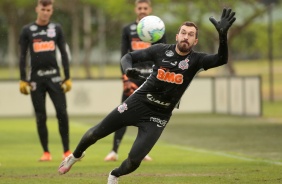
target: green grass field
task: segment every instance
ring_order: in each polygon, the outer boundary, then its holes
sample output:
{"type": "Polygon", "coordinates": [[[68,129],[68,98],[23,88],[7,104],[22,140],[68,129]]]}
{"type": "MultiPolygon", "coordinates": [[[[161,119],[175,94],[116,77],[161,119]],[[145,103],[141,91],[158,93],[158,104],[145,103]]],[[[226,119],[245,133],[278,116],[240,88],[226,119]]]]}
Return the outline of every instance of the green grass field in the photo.
{"type": "MultiPolygon", "coordinates": [[[[207,114],[178,114],[172,117],[160,140],[149,154],[154,160],[150,162],[143,162],[139,169],[128,175],[120,178],[120,184],[130,184],[134,183],[141,184],[271,184],[282,183],[282,100],[282,82],[282,61],[274,61],[275,71],[275,80],[274,87],[276,102],[267,101],[269,93],[268,65],[266,61],[250,62],[234,62],[238,75],[258,75],[262,77],[263,117],[248,117],[207,114]]],[[[106,183],[108,173],[125,159],[136,134],[136,128],[132,127],[129,128],[119,150],[119,162],[104,162],[103,159],[110,150],[112,145],[112,134],[88,149],[85,158],[74,166],[70,172],[62,176],[58,175],[57,169],[62,159],[62,147],[55,118],[48,118],[49,136],[49,145],[53,158],[52,162],[37,162],[42,153],[36,131],[34,117],[28,118],[0,118],[0,184],[55,184],[59,183],[78,184],[99,184],[106,183]]],[[[95,116],[91,117],[70,117],[70,130],[72,151],[86,130],[100,121],[104,116],[95,116]]],[[[0,68],[0,79],[18,79],[18,71],[12,69],[0,68]]],[[[119,69],[115,66],[109,66],[105,72],[105,77],[119,77],[119,69]]],[[[222,68],[208,71],[202,76],[213,76],[221,72],[222,68]]],[[[77,70],[72,67],[72,72],[79,78],[83,78],[84,74],[82,69],[77,70]]],[[[100,69],[94,66],[93,70],[93,77],[97,77],[100,69]]]]}
{"type": "MultiPolygon", "coordinates": [[[[171,119],[160,140],[153,149],[150,154],[154,160],[150,162],[143,162],[139,169],[119,179],[121,184],[129,184],[133,183],[144,184],[207,184],[219,184],[226,183],[251,184],[266,183],[270,184],[282,183],[282,133],[282,123],[280,118],[254,117],[241,117],[206,114],[177,114],[171,119]]],[[[62,159],[62,148],[58,132],[57,124],[55,118],[49,118],[48,122],[49,130],[49,145],[53,158],[51,162],[37,162],[42,153],[35,127],[34,118],[0,118],[0,183],[7,184],[21,183],[26,184],[47,184],[51,183],[88,184],[92,183],[97,184],[106,183],[108,172],[118,166],[126,156],[134,139],[136,128],[130,127],[121,145],[119,152],[119,160],[115,162],[104,162],[103,158],[111,150],[112,134],[88,149],[85,158],[74,166],[70,172],[62,176],[58,175],[57,169],[62,159]]],[[[71,148],[73,149],[86,130],[100,121],[103,116],[93,117],[70,117],[71,148]]]]}

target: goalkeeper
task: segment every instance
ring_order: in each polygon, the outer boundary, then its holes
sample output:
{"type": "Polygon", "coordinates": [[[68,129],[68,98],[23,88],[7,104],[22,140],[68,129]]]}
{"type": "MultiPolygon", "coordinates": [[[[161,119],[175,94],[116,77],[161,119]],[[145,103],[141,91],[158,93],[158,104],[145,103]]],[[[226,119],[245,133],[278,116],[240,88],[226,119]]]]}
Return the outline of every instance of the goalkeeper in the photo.
{"type": "Polygon", "coordinates": [[[70,170],[73,164],[83,157],[87,148],[106,136],[119,129],[126,126],[134,126],[138,127],[138,131],[137,136],[129,153],[127,158],[121,164],[121,165],[110,172],[108,178],[108,184],[118,184],[118,177],[134,172],[140,165],[143,159],[150,151],[158,140],[170,119],[173,110],[197,73],[201,71],[217,67],[228,63],[228,53],[227,34],[228,30],[236,19],[235,14],[231,9],[223,9],[221,19],[218,21],[211,17],[210,20],[217,30],[219,37],[219,44],[218,53],[210,54],[193,50],[194,46],[198,43],[198,27],[192,22],[184,22],[179,28],[176,38],[176,44],[156,44],[146,49],[127,53],[121,60],[122,67],[128,78],[139,78],[141,74],[140,69],[132,68],[133,63],[151,60],[154,61],[153,72],[142,85],[128,98],[120,105],[111,112],[97,125],[89,129],[84,135],[73,153],[62,162],[58,170],[59,174],[64,174],[70,170]]]}
{"type": "MultiPolygon", "coordinates": [[[[151,43],[143,42],[138,36],[136,28],[139,21],[144,17],[149,15],[152,11],[151,0],[135,0],[135,12],[137,17],[135,21],[125,26],[122,31],[121,48],[121,56],[123,56],[129,52],[133,51],[147,48],[151,46],[151,43]]],[[[122,70],[123,89],[122,96],[122,101],[125,101],[144,81],[144,80],[128,78],[122,70]]],[[[126,131],[126,127],[123,127],[115,132],[114,134],[112,150],[110,151],[104,159],[106,161],[116,161],[118,158],[118,150],[123,137],[126,131]]],[[[146,77],[150,75],[152,69],[153,61],[147,61],[140,63],[134,63],[134,67],[139,69],[142,71],[142,75],[146,77]]],[[[166,39],[165,34],[161,39],[153,44],[160,43],[166,43],[166,39]]],[[[146,161],[150,161],[153,159],[148,155],[146,155],[143,160],[146,161]]]]}
{"type": "Polygon", "coordinates": [[[46,110],[46,94],[48,93],[54,105],[58,121],[59,130],[63,146],[63,158],[67,157],[71,153],[69,149],[69,123],[67,111],[66,97],[65,93],[71,89],[72,85],[70,78],[68,53],[66,51],[66,45],[61,26],[58,24],[50,22],[50,18],[53,12],[53,0],[38,0],[36,8],[37,17],[35,22],[25,25],[22,29],[19,40],[20,50],[20,59],[19,63],[20,73],[20,92],[25,95],[30,94],[35,113],[36,119],[37,130],[42,148],[43,148],[43,154],[39,160],[40,161],[48,161],[52,160],[51,154],[48,147],[48,132],[46,123],[47,119],[46,110]],[[64,80],[61,79],[59,66],[58,66],[56,58],[56,47],[58,47],[61,53],[62,63],[64,70],[64,80]],[[26,68],[26,64],[27,50],[30,54],[30,64],[31,68],[30,75],[27,77],[26,68]]]}

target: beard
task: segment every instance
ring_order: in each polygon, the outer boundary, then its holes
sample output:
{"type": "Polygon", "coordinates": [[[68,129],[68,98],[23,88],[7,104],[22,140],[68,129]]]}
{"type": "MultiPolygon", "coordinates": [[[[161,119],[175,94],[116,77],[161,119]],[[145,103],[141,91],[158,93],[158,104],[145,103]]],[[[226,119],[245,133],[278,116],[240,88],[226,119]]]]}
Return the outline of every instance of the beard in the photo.
{"type": "Polygon", "coordinates": [[[181,41],[180,43],[178,40],[176,45],[180,52],[185,53],[187,53],[191,51],[193,46],[189,46],[191,45],[189,43],[185,41],[181,41]]]}

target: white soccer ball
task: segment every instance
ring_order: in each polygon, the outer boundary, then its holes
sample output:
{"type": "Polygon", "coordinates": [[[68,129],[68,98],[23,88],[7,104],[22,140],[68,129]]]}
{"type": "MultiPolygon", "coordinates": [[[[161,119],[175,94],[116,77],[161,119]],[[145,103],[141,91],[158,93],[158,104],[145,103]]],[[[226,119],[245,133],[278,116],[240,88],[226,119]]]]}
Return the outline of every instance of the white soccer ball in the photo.
{"type": "Polygon", "coordinates": [[[165,25],[163,21],[158,17],[153,15],[150,15],[145,17],[140,20],[137,26],[137,33],[139,37],[142,41],[153,43],[156,42],[162,38],[165,32],[165,25]]]}

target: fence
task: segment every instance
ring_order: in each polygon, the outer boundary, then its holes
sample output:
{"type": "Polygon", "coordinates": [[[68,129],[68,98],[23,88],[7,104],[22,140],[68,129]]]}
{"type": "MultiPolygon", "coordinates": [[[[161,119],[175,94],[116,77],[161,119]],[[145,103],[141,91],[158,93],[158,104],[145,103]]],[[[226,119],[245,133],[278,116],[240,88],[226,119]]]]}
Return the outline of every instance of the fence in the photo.
{"type": "MultiPolygon", "coordinates": [[[[262,112],[261,81],[260,77],[200,77],[195,78],[180,101],[180,108],[174,110],[174,113],[215,113],[235,115],[256,116],[260,116],[262,112]]],[[[68,113],[75,116],[106,114],[112,110],[120,104],[122,88],[122,81],[115,79],[117,80],[73,80],[73,88],[71,92],[67,93],[68,113]]],[[[33,109],[30,97],[20,94],[18,81],[0,81],[0,117],[33,116],[33,109]]],[[[48,115],[54,116],[55,114],[54,108],[48,94],[47,97],[47,111],[48,115]]]]}

